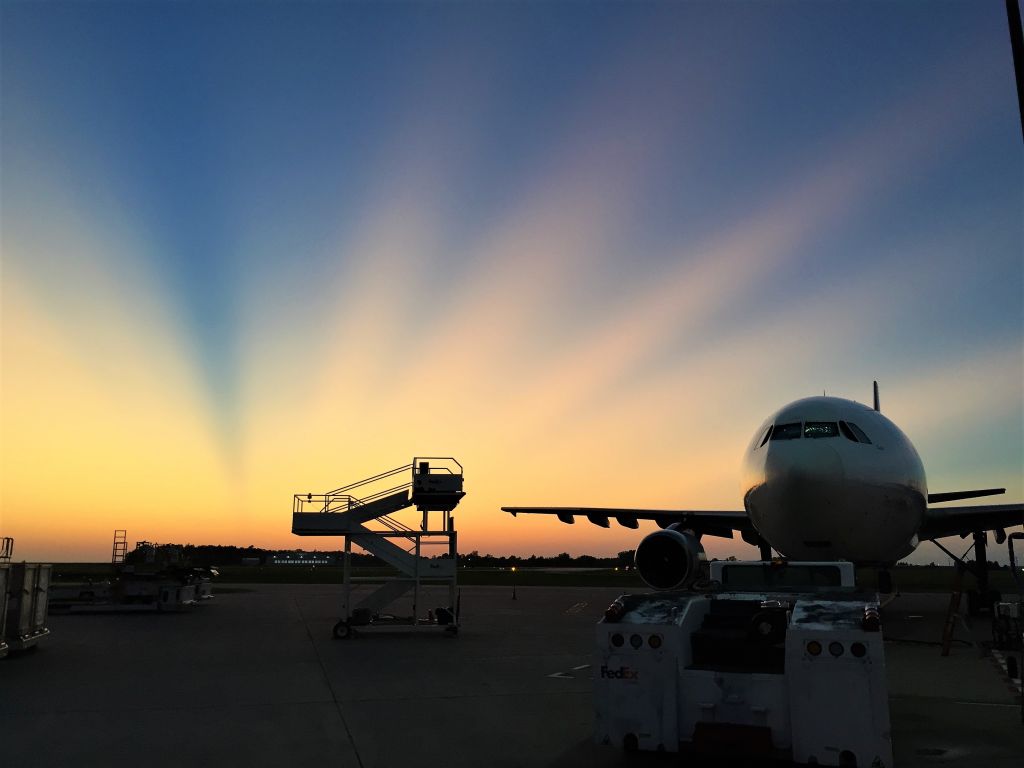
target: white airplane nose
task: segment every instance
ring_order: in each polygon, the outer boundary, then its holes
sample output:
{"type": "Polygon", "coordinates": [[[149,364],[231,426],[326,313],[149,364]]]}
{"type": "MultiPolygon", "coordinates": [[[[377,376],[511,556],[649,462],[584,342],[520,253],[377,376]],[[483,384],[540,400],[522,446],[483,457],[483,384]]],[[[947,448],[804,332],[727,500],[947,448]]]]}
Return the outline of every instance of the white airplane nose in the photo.
{"type": "Polygon", "coordinates": [[[842,458],[832,445],[817,440],[803,439],[771,443],[765,456],[762,482],[748,492],[746,499],[747,509],[755,526],[778,550],[791,556],[799,554],[814,560],[833,556],[833,529],[843,507],[845,491],[845,476],[842,458]]]}
{"type": "Polygon", "coordinates": [[[773,443],[769,445],[765,463],[765,482],[770,485],[820,485],[840,490],[845,476],[842,459],[837,451],[830,445],[823,441],[806,439],[773,443]]]}

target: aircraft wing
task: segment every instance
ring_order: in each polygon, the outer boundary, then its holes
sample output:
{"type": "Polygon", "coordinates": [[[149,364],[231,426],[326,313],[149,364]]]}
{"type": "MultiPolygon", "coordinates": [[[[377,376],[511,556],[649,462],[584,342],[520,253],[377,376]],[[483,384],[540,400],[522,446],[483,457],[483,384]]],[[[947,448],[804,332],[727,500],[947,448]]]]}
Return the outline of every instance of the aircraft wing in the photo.
{"type": "Polygon", "coordinates": [[[638,520],[654,520],[662,529],[676,523],[681,523],[696,533],[728,538],[733,538],[733,531],[739,531],[745,538],[757,536],[745,511],[667,510],[573,507],[518,507],[506,506],[501,509],[515,516],[522,514],[538,514],[555,515],[562,523],[573,524],[576,516],[584,517],[592,523],[601,527],[608,528],[612,518],[622,526],[633,529],[638,528],[638,520]]]}
{"type": "Polygon", "coordinates": [[[1024,503],[995,505],[929,507],[923,524],[918,535],[921,540],[932,539],[954,535],[968,534],[978,531],[998,529],[1024,525],[1024,503]]]}

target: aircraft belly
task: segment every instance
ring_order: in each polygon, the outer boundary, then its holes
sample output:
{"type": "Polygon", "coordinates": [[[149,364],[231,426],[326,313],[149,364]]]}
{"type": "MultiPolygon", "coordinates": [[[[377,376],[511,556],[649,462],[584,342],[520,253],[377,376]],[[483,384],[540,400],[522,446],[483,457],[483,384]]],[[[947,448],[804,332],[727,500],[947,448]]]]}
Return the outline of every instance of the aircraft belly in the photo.
{"type": "Polygon", "coordinates": [[[762,536],[781,554],[791,559],[844,559],[856,562],[893,562],[913,550],[912,541],[923,519],[925,503],[919,492],[904,487],[871,485],[855,482],[816,481],[811,479],[790,478],[786,483],[765,483],[747,492],[746,503],[752,522],[762,536]]]}

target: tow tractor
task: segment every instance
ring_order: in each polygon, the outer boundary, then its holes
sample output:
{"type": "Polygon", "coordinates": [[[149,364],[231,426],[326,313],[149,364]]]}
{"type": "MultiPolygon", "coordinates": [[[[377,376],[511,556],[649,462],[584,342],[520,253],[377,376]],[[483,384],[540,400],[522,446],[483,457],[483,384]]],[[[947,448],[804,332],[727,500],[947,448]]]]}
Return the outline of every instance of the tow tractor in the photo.
{"type": "Polygon", "coordinates": [[[595,669],[596,742],[626,749],[785,759],[802,764],[883,768],[893,764],[883,642],[877,596],[856,590],[853,564],[842,562],[710,562],[709,578],[687,589],[620,596],[608,609],[596,632],[597,654],[595,669]]]}

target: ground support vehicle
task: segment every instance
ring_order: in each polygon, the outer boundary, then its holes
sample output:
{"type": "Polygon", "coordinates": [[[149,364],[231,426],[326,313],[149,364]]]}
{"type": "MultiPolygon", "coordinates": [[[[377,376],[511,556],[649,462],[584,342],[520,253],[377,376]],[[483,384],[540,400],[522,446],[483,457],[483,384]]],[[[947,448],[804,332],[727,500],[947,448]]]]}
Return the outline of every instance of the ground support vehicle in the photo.
{"type": "Polygon", "coordinates": [[[689,751],[719,755],[778,758],[804,764],[892,766],[892,751],[884,655],[877,595],[858,592],[852,585],[852,567],[845,563],[756,563],[733,564],[733,573],[713,563],[707,589],[624,595],[614,602],[596,629],[597,651],[595,670],[596,741],[630,750],[689,751]],[[760,572],[767,576],[760,589],[753,587],[751,577],[760,572]]]}
{"type": "Polygon", "coordinates": [[[127,612],[150,611],[171,612],[185,610],[196,604],[197,587],[191,580],[162,574],[141,574],[123,573],[114,579],[93,582],[59,583],[54,586],[52,600],[54,611],[77,613],[127,612]]]}

